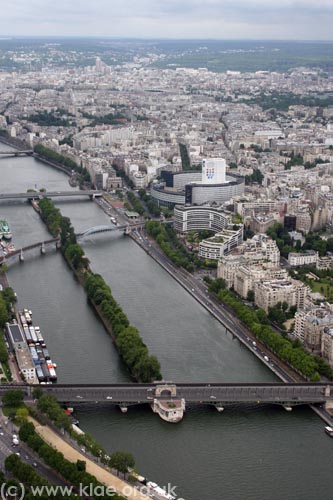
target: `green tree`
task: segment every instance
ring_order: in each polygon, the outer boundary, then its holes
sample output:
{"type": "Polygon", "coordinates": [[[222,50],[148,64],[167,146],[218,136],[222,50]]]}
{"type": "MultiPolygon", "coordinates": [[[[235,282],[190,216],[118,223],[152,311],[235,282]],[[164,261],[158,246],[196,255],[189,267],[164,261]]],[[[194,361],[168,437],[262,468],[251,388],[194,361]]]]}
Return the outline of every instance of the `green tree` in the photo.
{"type": "Polygon", "coordinates": [[[86,471],[86,462],[82,460],[78,460],[77,459],[76,466],[79,472],[80,471],[86,471]]]}
{"type": "Polygon", "coordinates": [[[0,326],[2,329],[9,320],[9,316],[7,306],[2,294],[0,294],[0,326]]]}
{"type": "Polygon", "coordinates": [[[34,399],[38,399],[43,395],[43,391],[41,387],[35,387],[32,392],[32,395],[34,399]]]}
{"type": "Polygon", "coordinates": [[[20,425],[27,420],[29,413],[28,409],[24,407],[25,408],[18,408],[16,412],[16,419],[20,425]]]}
{"type": "Polygon", "coordinates": [[[131,454],[132,453],[119,451],[114,453],[110,456],[110,460],[109,462],[110,466],[114,468],[123,473],[125,473],[129,472],[129,469],[133,469],[135,466],[135,461],[133,455],[131,454]]]}
{"type": "Polygon", "coordinates": [[[2,402],[4,406],[14,407],[19,407],[23,402],[24,397],[24,393],[22,390],[16,389],[8,389],[2,397],[2,402]]]}
{"type": "Polygon", "coordinates": [[[8,267],[6,263],[7,262],[3,262],[0,266],[0,275],[3,275],[8,272],[8,267]]]}
{"type": "Polygon", "coordinates": [[[65,254],[66,258],[70,261],[75,269],[78,269],[83,267],[87,267],[88,263],[88,259],[86,258],[83,250],[80,245],[76,244],[72,244],[67,247],[65,254]]]}

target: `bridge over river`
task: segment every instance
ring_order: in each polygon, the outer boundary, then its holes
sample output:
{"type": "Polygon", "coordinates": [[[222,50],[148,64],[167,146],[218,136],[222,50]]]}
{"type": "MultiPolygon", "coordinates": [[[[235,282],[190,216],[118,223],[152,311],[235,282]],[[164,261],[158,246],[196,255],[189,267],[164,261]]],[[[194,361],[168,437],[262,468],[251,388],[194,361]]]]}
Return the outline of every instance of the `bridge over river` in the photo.
{"type": "MultiPolygon", "coordinates": [[[[109,404],[118,405],[125,412],[129,405],[150,404],[154,412],[158,413],[161,418],[170,422],[176,422],[182,419],[187,404],[204,405],[212,405],[222,412],[225,406],[243,404],[249,405],[270,404],[280,405],[290,410],[293,406],[307,404],[324,404],[328,410],[333,406],[333,384],[315,383],[225,383],[187,383],[157,382],[151,384],[147,384],[73,385],[63,384],[43,385],[43,391],[54,396],[61,403],[69,405],[80,404],[109,404]]],[[[12,385],[8,386],[0,386],[0,396],[10,388],[18,388],[23,389],[27,397],[31,397],[34,386],[30,385],[12,385]]]]}
{"type": "Polygon", "coordinates": [[[29,155],[33,155],[34,151],[31,149],[28,150],[16,150],[0,151],[0,157],[3,156],[14,156],[29,155]]]}
{"type": "Polygon", "coordinates": [[[0,193],[0,200],[18,199],[37,200],[41,199],[45,197],[51,198],[60,197],[71,197],[71,198],[88,196],[89,198],[93,199],[97,197],[101,197],[103,193],[97,190],[80,190],[74,191],[54,191],[36,192],[34,191],[22,193],[0,193]]]}
{"type": "MultiPolygon", "coordinates": [[[[43,255],[60,248],[61,246],[60,238],[55,238],[48,240],[35,243],[10,252],[5,255],[0,256],[0,266],[4,261],[9,266],[19,262],[24,262],[25,258],[38,255],[43,255]]],[[[92,227],[81,233],[76,234],[78,241],[82,240],[86,237],[90,237],[102,233],[118,231],[123,231],[125,235],[129,235],[133,230],[144,227],[144,223],[131,223],[133,224],[113,225],[101,225],[92,227]]]]}

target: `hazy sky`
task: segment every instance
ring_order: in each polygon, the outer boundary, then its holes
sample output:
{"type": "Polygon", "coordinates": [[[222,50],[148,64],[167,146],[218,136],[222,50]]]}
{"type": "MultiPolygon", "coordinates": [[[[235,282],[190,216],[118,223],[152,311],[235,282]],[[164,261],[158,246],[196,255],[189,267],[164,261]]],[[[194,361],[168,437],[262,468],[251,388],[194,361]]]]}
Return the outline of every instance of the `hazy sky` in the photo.
{"type": "Polygon", "coordinates": [[[151,38],[227,38],[329,40],[333,40],[333,0],[94,0],[0,0],[0,36],[11,35],[82,35],[151,38]]]}

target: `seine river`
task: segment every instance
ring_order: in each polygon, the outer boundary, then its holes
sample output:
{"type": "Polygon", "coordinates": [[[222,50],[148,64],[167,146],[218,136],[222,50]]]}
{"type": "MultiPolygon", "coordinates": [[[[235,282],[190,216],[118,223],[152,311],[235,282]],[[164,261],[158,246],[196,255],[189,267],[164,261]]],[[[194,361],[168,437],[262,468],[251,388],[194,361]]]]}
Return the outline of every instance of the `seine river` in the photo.
{"type": "MultiPolygon", "coordinates": [[[[162,485],[173,484],[179,497],[189,500],[268,500],[292,499],[297,500],[328,500],[332,498],[333,476],[331,469],[333,461],[333,442],[323,432],[324,425],[307,407],[288,413],[281,408],[232,407],[221,414],[211,408],[188,408],[184,420],[177,425],[167,424],[154,415],[148,407],[132,407],[125,416],[116,408],[89,407],[77,411],[82,429],[94,435],[108,451],[127,450],[134,453],[139,473],[162,485]]],[[[83,244],[93,270],[102,274],[131,321],[139,330],[150,351],[159,357],[165,380],[182,381],[262,382],[275,380],[274,376],[251,354],[226,332],[224,328],[159,266],[131,240],[118,233],[94,236],[83,244]]],[[[55,253],[25,261],[11,268],[8,277],[18,296],[19,306],[31,308],[35,324],[41,327],[53,360],[57,363],[58,380],[65,383],[76,382],[106,383],[129,382],[130,378],[119,359],[108,335],[87,303],[84,292],[75,280],[60,254],[55,253]]],[[[35,186],[55,190],[69,190],[68,178],[62,173],[29,157],[0,159],[0,192],[23,192],[35,186]]],[[[13,241],[17,247],[50,238],[45,226],[27,202],[0,202],[0,217],[8,220],[13,233],[13,241]]],[[[96,225],[108,223],[108,218],[95,203],[80,198],[74,201],[58,200],[57,204],[63,214],[69,216],[78,232],[96,225]]],[[[0,151],[9,148],[0,144],[0,151]]]]}

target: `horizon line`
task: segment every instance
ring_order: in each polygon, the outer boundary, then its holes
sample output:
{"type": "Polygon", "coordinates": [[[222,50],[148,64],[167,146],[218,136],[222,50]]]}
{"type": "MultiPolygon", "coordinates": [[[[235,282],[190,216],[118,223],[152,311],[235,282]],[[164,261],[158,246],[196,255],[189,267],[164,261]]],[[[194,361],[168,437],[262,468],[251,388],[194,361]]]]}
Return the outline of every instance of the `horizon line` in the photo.
{"type": "Polygon", "coordinates": [[[218,38],[214,37],[210,38],[200,38],[188,37],[184,38],[174,37],[160,37],[122,36],[100,35],[30,35],[26,34],[20,35],[0,34],[0,42],[2,41],[28,38],[31,39],[100,39],[136,41],[138,40],[143,41],[203,41],[210,42],[214,41],[229,42],[279,42],[312,43],[332,43],[333,39],[301,39],[279,38],[218,38]]]}

